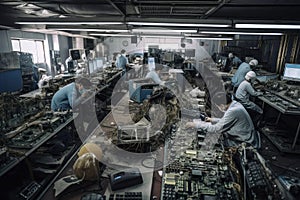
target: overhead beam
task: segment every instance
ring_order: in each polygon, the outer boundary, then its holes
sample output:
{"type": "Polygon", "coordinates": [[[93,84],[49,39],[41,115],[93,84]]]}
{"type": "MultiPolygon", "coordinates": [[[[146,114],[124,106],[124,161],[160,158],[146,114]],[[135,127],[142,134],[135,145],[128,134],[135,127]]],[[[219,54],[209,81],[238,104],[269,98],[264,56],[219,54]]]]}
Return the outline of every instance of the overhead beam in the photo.
{"type": "Polygon", "coordinates": [[[125,11],[123,11],[114,3],[110,0],[106,0],[107,4],[108,3],[115,9],[116,9],[124,18],[126,14],[123,12],[125,11]]]}
{"type": "Polygon", "coordinates": [[[228,2],[230,2],[230,0],[222,0],[222,2],[217,6],[207,11],[204,15],[199,18],[204,19],[206,19],[207,18],[216,12],[221,8],[228,2]]]}

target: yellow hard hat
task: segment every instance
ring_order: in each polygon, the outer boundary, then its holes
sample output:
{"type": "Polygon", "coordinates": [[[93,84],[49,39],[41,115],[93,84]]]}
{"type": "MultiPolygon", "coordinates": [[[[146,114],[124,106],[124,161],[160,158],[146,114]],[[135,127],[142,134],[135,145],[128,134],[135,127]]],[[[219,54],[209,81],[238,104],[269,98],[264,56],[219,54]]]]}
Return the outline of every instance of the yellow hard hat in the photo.
{"type": "Polygon", "coordinates": [[[77,154],[79,157],[86,153],[93,153],[96,157],[99,162],[102,158],[102,150],[99,145],[98,145],[94,143],[87,143],[82,146],[77,154]]]}
{"type": "Polygon", "coordinates": [[[73,166],[73,171],[77,178],[87,180],[93,181],[94,180],[98,180],[100,171],[99,168],[99,162],[96,157],[93,153],[86,153],[82,155],[76,160],[76,161],[73,166]]]}

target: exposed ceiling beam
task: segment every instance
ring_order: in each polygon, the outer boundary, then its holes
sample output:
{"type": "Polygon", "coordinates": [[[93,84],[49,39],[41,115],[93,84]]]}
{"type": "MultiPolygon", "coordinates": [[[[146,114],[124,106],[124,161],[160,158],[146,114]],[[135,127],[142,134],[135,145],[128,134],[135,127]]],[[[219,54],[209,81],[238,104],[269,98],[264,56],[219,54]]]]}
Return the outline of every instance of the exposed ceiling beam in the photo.
{"type": "Polygon", "coordinates": [[[125,17],[126,13],[123,12],[125,11],[123,11],[114,3],[110,0],[104,0],[108,3],[115,9],[124,17],[125,17]]]}

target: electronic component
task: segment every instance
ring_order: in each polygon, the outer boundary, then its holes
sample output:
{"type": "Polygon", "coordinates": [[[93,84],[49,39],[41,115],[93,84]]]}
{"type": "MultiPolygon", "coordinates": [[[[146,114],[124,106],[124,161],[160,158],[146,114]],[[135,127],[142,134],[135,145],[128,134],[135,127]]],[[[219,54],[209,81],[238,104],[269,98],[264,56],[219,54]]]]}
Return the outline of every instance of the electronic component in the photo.
{"type": "Polygon", "coordinates": [[[164,189],[163,187],[162,198],[164,200],[176,200],[176,197],[175,186],[171,185],[165,185],[164,189]]]}
{"type": "Polygon", "coordinates": [[[148,141],[149,139],[149,130],[150,126],[146,125],[127,125],[125,126],[118,126],[118,142],[121,143],[125,143],[141,141],[148,141]]]}
{"type": "Polygon", "coordinates": [[[292,195],[296,196],[299,195],[300,191],[300,179],[295,177],[281,176],[279,176],[278,179],[282,185],[283,185],[285,189],[289,191],[292,195]]]}
{"type": "Polygon", "coordinates": [[[110,175],[110,184],[112,191],[113,191],[129,187],[143,183],[143,179],[139,169],[137,168],[129,168],[122,171],[119,171],[110,175]]]}
{"type": "Polygon", "coordinates": [[[252,162],[248,162],[247,165],[248,169],[246,170],[247,176],[246,176],[248,184],[248,186],[254,193],[258,194],[268,192],[266,191],[267,187],[267,183],[265,179],[264,175],[258,162],[256,161],[250,161],[252,162]]]}
{"type": "Polygon", "coordinates": [[[275,94],[269,93],[264,95],[264,98],[271,102],[278,107],[285,110],[286,111],[295,112],[300,113],[300,106],[291,101],[286,100],[283,98],[275,94]]]}
{"type": "Polygon", "coordinates": [[[34,181],[32,182],[22,190],[19,194],[22,198],[23,199],[28,200],[33,198],[36,193],[37,193],[41,186],[37,183],[34,181]]]}
{"type": "Polygon", "coordinates": [[[237,199],[236,192],[232,185],[232,177],[230,176],[229,169],[224,162],[222,151],[215,150],[209,151],[186,150],[183,156],[176,158],[174,162],[165,167],[165,173],[163,177],[164,183],[163,181],[162,199],[172,199],[176,200],[195,199],[216,199],[214,200],[226,199],[233,200],[237,199]]]}
{"type": "Polygon", "coordinates": [[[70,118],[72,117],[72,113],[70,112],[62,113],[58,113],[48,112],[50,113],[45,113],[44,115],[29,123],[25,124],[19,128],[17,129],[20,131],[13,131],[7,134],[11,139],[7,145],[10,147],[17,148],[22,148],[27,149],[35,147],[38,143],[48,136],[53,133],[54,130],[60,126],[70,118]]]}
{"type": "Polygon", "coordinates": [[[181,109],[181,114],[183,117],[194,118],[199,118],[201,114],[201,112],[193,109],[193,110],[188,109],[184,108],[181,109]]]}
{"type": "Polygon", "coordinates": [[[34,98],[21,98],[12,94],[2,94],[4,95],[0,95],[0,130],[4,133],[6,133],[12,130],[14,130],[19,126],[20,126],[24,123],[25,123],[28,118],[35,115],[40,112],[44,107],[45,102],[39,100],[34,98]]]}
{"type": "Polygon", "coordinates": [[[106,200],[106,197],[101,195],[102,194],[94,193],[86,193],[88,194],[84,194],[81,198],[80,200],[106,200]]]}
{"type": "Polygon", "coordinates": [[[0,147],[0,174],[8,167],[12,165],[16,162],[19,160],[17,158],[10,155],[9,154],[9,153],[6,147],[0,147]]]}
{"type": "Polygon", "coordinates": [[[117,193],[111,194],[110,193],[109,200],[142,200],[143,198],[142,192],[126,192],[122,193],[117,193]]]}
{"type": "Polygon", "coordinates": [[[156,87],[159,85],[151,82],[149,79],[135,79],[129,81],[129,91],[130,99],[138,103],[140,103],[147,98],[150,97],[153,91],[154,87],[156,87]]]}

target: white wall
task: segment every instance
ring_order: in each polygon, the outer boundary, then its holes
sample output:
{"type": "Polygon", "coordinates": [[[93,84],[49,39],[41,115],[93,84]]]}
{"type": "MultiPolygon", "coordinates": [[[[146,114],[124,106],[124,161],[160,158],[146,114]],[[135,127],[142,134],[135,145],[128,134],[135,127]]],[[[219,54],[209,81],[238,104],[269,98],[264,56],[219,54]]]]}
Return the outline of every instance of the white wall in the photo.
{"type": "Polygon", "coordinates": [[[0,31],[0,43],[1,49],[0,47],[0,52],[8,52],[12,50],[12,45],[8,36],[8,31],[0,31]]]}
{"type": "Polygon", "coordinates": [[[69,56],[69,49],[73,47],[69,47],[69,40],[68,42],[69,38],[67,36],[63,36],[59,35],[58,39],[59,43],[59,47],[61,59],[63,64],[65,63],[65,61],[69,56]]]}
{"type": "Polygon", "coordinates": [[[157,45],[161,48],[165,50],[172,49],[179,49],[177,50],[186,49],[195,49],[196,55],[195,59],[197,61],[201,60],[205,58],[211,58],[211,56],[214,52],[218,52],[219,45],[219,41],[210,41],[206,40],[202,41],[204,44],[202,47],[199,40],[192,40],[192,44],[186,43],[185,48],[181,48],[181,38],[147,38],[137,39],[137,44],[131,44],[131,37],[112,37],[104,40],[103,43],[108,49],[108,57],[110,61],[114,52],[119,52],[124,48],[128,54],[139,52],[148,51],[148,45],[157,45]],[[123,46],[123,41],[128,41],[128,46],[123,46]]]}

